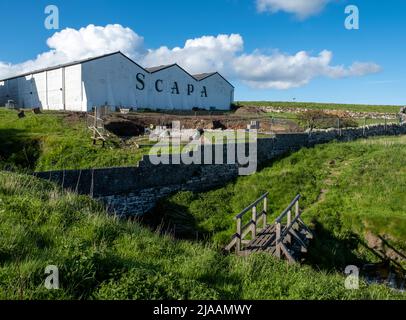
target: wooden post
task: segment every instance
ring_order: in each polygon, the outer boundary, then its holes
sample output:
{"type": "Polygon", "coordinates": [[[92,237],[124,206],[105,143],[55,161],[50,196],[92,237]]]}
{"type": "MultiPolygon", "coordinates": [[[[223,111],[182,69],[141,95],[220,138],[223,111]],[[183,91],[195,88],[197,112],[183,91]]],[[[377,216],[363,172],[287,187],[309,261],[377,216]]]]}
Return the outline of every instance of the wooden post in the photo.
{"type": "Polygon", "coordinates": [[[287,216],[287,226],[291,226],[290,225],[292,221],[292,214],[291,210],[289,210],[287,216]]]}
{"type": "Polygon", "coordinates": [[[363,134],[364,138],[366,135],[366,131],[367,121],[367,117],[365,117],[364,120],[363,134]]]}
{"type": "Polygon", "coordinates": [[[280,259],[281,257],[281,246],[280,242],[281,234],[281,224],[282,223],[278,222],[276,224],[276,240],[275,245],[276,243],[275,252],[276,257],[280,259]]]}
{"type": "Polygon", "coordinates": [[[296,217],[300,215],[300,213],[299,200],[298,200],[295,205],[295,207],[296,217]]]}
{"type": "Polygon", "coordinates": [[[237,234],[236,251],[237,255],[241,250],[241,244],[242,238],[241,240],[242,234],[242,220],[243,219],[239,218],[237,220],[237,234]]]}
{"type": "Polygon", "coordinates": [[[257,209],[255,205],[252,209],[252,220],[253,224],[252,229],[252,240],[256,238],[257,232],[257,209]]]}
{"type": "Polygon", "coordinates": [[[268,208],[267,208],[268,206],[267,201],[268,203],[267,199],[268,200],[266,196],[264,199],[264,207],[263,222],[263,227],[265,231],[267,224],[267,212],[268,208]]]}

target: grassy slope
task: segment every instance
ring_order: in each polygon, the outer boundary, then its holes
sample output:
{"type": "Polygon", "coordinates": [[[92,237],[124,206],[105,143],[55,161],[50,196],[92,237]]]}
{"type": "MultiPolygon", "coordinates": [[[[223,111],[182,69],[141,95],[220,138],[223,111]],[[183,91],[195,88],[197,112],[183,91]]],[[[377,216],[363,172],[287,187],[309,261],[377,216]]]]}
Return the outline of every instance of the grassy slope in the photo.
{"type": "Polygon", "coordinates": [[[361,286],[360,290],[345,290],[343,276],[315,271],[308,267],[290,266],[267,255],[254,255],[249,258],[223,255],[209,245],[175,240],[149,231],[134,222],[121,222],[105,214],[98,204],[86,197],[63,193],[52,184],[24,175],[0,172],[0,299],[183,299],[187,298],[202,299],[359,299],[398,298],[402,297],[381,286],[361,286]],[[44,270],[47,265],[58,265],[60,274],[61,290],[45,290],[44,285],[44,270]]]}
{"type": "MultiPolygon", "coordinates": [[[[302,150],[251,177],[242,178],[224,188],[204,194],[181,193],[161,204],[161,211],[171,216],[181,215],[191,230],[199,229],[211,240],[200,244],[186,241],[178,241],[152,233],[135,223],[123,223],[106,216],[99,206],[88,198],[59,192],[53,185],[24,176],[0,172],[0,298],[261,298],[277,299],[298,298],[338,299],[345,298],[392,298],[390,291],[379,287],[372,287],[352,292],[343,289],[343,277],[333,273],[317,272],[308,267],[288,266],[267,256],[254,256],[247,259],[220,255],[217,245],[227,242],[233,231],[232,213],[236,213],[264,190],[271,191],[271,208],[274,213],[280,212],[297,192],[303,193],[308,218],[323,226],[326,236],[320,236],[311,259],[322,267],[333,264],[337,267],[365,253],[358,246],[350,247],[352,236],[350,230],[361,233],[367,228],[390,234],[397,243],[405,243],[405,203],[401,191],[405,189],[404,138],[392,138],[317,147],[315,150],[302,150]],[[61,268],[62,290],[49,292],[43,288],[44,267],[54,263],[61,268]],[[322,201],[317,201],[323,188],[329,192],[322,192],[322,201]]],[[[80,122],[67,122],[64,115],[46,114],[35,116],[29,113],[25,119],[17,120],[15,113],[0,109],[0,153],[2,164],[17,164],[23,167],[30,163],[36,163],[31,169],[42,170],[60,168],[131,164],[141,155],[114,147],[103,149],[91,146],[88,132],[80,122]]]]}
{"type": "Polygon", "coordinates": [[[378,105],[363,105],[341,104],[322,103],[302,102],[282,102],[260,101],[242,101],[237,103],[238,105],[249,106],[270,106],[284,108],[303,108],[321,110],[340,110],[358,112],[369,112],[392,113],[398,113],[400,109],[400,106],[378,105]]]}
{"type": "Polygon", "coordinates": [[[332,143],[311,149],[304,149],[277,162],[253,176],[241,177],[234,183],[220,189],[201,194],[186,192],[180,193],[162,202],[157,209],[157,214],[161,213],[173,225],[179,225],[179,221],[190,228],[182,230],[186,235],[197,229],[219,245],[223,245],[228,242],[235,231],[233,216],[266,191],[270,191],[270,209],[274,216],[281,212],[298,192],[304,196],[300,206],[306,210],[304,218],[318,228],[318,240],[314,244],[315,250],[314,263],[330,268],[339,267],[361,260],[373,260],[368,251],[353,237],[363,240],[365,232],[370,231],[375,234],[388,235],[397,247],[406,252],[406,136],[363,140],[347,143],[332,143]]]}
{"type": "Polygon", "coordinates": [[[0,109],[0,165],[15,164],[21,167],[29,167],[37,171],[61,169],[69,169],[133,165],[137,163],[145,150],[123,149],[118,147],[114,140],[105,148],[99,146],[92,146],[91,135],[86,126],[85,118],[69,120],[69,114],[46,113],[37,115],[27,112],[26,118],[18,119],[15,111],[0,109]]]}

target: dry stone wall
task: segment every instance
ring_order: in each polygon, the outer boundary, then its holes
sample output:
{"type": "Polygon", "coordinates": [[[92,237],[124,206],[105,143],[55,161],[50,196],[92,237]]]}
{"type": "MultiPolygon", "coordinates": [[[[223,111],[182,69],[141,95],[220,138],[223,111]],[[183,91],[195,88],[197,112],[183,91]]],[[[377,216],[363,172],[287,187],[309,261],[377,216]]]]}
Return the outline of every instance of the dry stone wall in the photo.
{"type": "MultiPolygon", "coordinates": [[[[213,164],[174,164],[171,158],[168,164],[153,165],[147,155],[141,160],[137,167],[126,167],[80,170],[66,170],[36,173],[37,177],[56,182],[64,188],[82,194],[89,195],[103,202],[111,212],[120,216],[133,216],[142,215],[150,211],[155,205],[158,200],[180,191],[202,192],[220,187],[237,178],[239,174],[239,164],[215,164],[213,159],[213,164]]],[[[387,135],[392,136],[406,134],[406,124],[400,125],[391,124],[386,126],[378,125],[354,129],[330,130],[321,130],[310,133],[288,134],[279,134],[271,138],[259,139],[257,146],[257,160],[259,165],[264,164],[290,152],[298,150],[303,147],[308,147],[332,141],[352,141],[360,138],[387,135]]],[[[226,146],[223,150],[223,159],[227,159],[226,152],[226,146]]]]}

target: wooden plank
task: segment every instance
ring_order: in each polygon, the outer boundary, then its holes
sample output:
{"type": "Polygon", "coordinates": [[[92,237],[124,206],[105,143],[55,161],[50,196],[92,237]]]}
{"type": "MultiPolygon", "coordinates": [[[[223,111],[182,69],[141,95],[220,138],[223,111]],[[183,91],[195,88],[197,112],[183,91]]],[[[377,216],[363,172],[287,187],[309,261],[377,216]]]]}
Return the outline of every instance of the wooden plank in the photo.
{"type": "Polygon", "coordinates": [[[285,245],[282,243],[280,243],[280,246],[283,252],[287,259],[288,259],[289,263],[296,263],[296,261],[293,257],[289,252],[285,245]]]}
{"type": "Polygon", "coordinates": [[[242,221],[243,220],[239,219],[237,221],[237,230],[236,234],[237,238],[236,243],[236,251],[238,254],[241,250],[241,239],[242,241],[241,234],[242,221]]]}
{"type": "Polygon", "coordinates": [[[262,216],[263,214],[263,223],[264,229],[266,228],[267,224],[267,220],[268,204],[268,197],[265,197],[264,200],[264,204],[263,202],[264,208],[263,206],[263,211],[262,216]]]}
{"type": "Polygon", "coordinates": [[[301,252],[305,253],[306,251],[307,253],[307,249],[305,244],[296,232],[292,229],[291,228],[290,232],[294,238],[298,241],[301,246],[301,252]]]}
{"type": "Polygon", "coordinates": [[[257,210],[256,206],[253,206],[252,209],[252,224],[253,222],[252,231],[252,236],[254,239],[257,235],[257,210]]]}
{"type": "Polygon", "coordinates": [[[313,233],[311,231],[299,216],[298,222],[300,222],[301,223],[303,228],[305,229],[309,236],[308,239],[313,239],[314,237],[313,233]]]}
{"type": "Polygon", "coordinates": [[[299,200],[296,202],[295,211],[295,216],[300,216],[300,213],[299,200]]]}
{"type": "Polygon", "coordinates": [[[281,257],[281,225],[280,223],[276,223],[275,230],[276,228],[276,249],[275,253],[276,257],[280,259],[281,257]]]}

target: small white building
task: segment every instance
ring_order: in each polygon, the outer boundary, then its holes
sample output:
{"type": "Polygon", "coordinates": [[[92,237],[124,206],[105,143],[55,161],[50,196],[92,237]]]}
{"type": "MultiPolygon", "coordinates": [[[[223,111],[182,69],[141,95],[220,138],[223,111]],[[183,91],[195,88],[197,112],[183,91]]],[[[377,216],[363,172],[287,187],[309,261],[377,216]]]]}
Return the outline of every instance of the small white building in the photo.
{"type": "Polygon", "coordinates": [[[228,110],[234,99],[234,87],[223,77],[218,72],[196,75],[192,75],[176,64],[149,68],[144,68],[120,52],[114,53],[31,72],[8,79],[0,80],[0,105],[4,105],[9,100],[14,100],[18,107],[25,108],[35,108],[39,107],[44,110],[61,110],[83,112],[89,111],[94,107],[107,105],[111,107],[163,109],[189,110],[195,107],[209,109],[228,110]]]}

